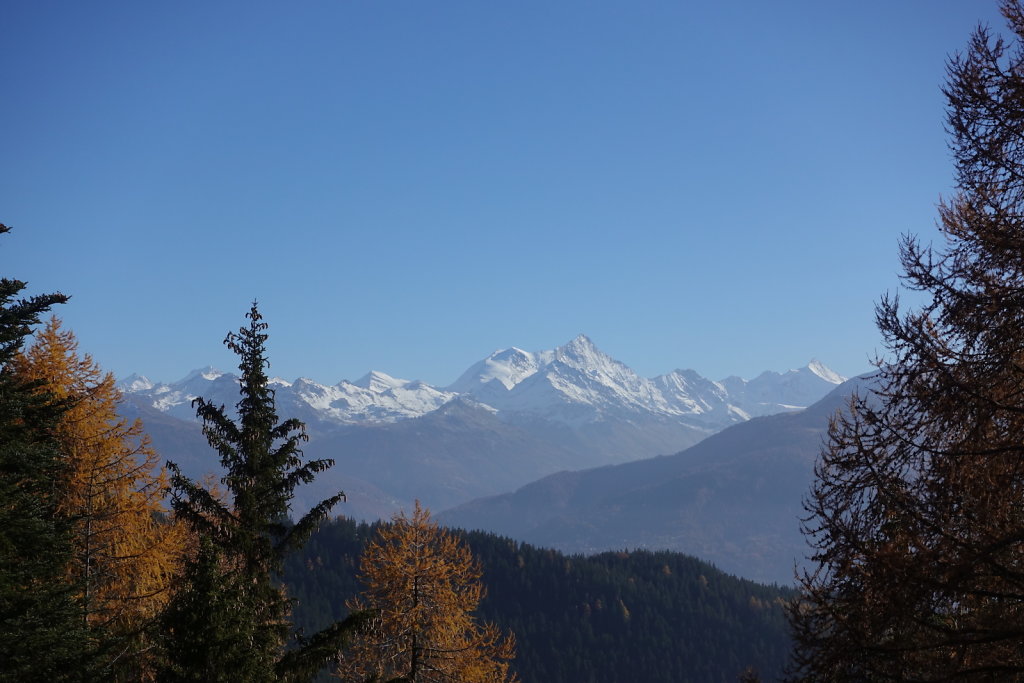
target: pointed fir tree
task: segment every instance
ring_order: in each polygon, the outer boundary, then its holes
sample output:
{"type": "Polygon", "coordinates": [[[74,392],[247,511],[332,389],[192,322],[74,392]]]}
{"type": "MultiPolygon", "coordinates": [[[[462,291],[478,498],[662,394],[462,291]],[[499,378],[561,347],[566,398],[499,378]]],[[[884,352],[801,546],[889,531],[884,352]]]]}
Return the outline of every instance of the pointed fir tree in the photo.
{"type": "Polygon", "coordinates": [[[96,663],[110,680],[142,680],[152,673],[150,628],[168,598],[170,578],[177,572],[183,539],[181,526],[164,522],[167,511],[163,504],[167,480],[139,420],[131,422],[119,415],[123,398],[111,373],[105,373],[89,355],[80,356],[74,333],[62,329],[59,319],[52,317],[14,364],[17,377],[39,383],[40,389],[61,401],[65,408],[53,430],[65,463],[57,499],[59,514],[73,523],[73,553],[67,577],[79,592],[80,614],[95,651],[96,663]]]}
{"type": "MultiPolygon", "coordinates": [[[[86,680],[87,670],[79,609],[72,586],[66,580],[66,569],[71,557],[71,530],[69,522],[58,514],[58,493],[54,483],[63,477],[63,463],[52,432],[64,408],[51,396],[40,392],[37,384],[27,383],[12,372],[12,363],[33,326],[52,305],[66,302],[66,295],[52,294],[17,299],[26,284],[21,281],[4,278],[0,280],[0,681],[45,681],[86,680]]],[[[0,235],[9,232],[9,227],[0,224],[0,235]]]]}
{"type": "Polygon", "coordinates": [[[290,629],[289,602],[277,580],[286,553],[300,546],[345,494],[340,493],[316,505],[293,525],[288,517],[295,487],[313,480],[316,474],[333,465],[331,460],[302,461],[300,446],[307,438],[303,424],[296,419],[278,420],[274,394],[265,371],[268,364],[265,348],[267,328],[254,302],[247,316],[249,325],[226,337],[225,343],[239,358],[240,396],[234,420],[224,408],[199,397],[194,402],[207,439],[220,456],[224,497],[182,475],[177,465],[170,464],[174,513],[191,527],[199,545],[192,559],[186,562],[185,578],[172,601],[164,619],[168,658],[164,680],[251,681],[304,680],[328,662],[343,640],[348,629],[337,625],[330,630],[332,647],[325,647],[325,634],[313,638],[308,647],[284,654],[290,629]],[[202,642],[217,643],[217,647],[192,647],[202,642]]]}
{"type": "Polygon", "coordinates": [[[880,364],[875,391],[854,398],[847,412],[834,418],[808,501],[806,526],[818,568],[802,577],[803,598],[790,612],[795,639],[794,680],[1024,681],[1024,219],[1024,8],[1018,0],[1006,0],[1001,7],[1014,37],[1011,44],[982,27],[975,32],[965,53],[952,59],[947,72],[948,128],[957,171],[957,194],[939,209],[944,248],[935,250],[907,237],[901,249],[905,283],[925,296],[922,307],[907,311],[894,299],[884,298],[877,310],[878,324],[893,359],[880,364]]]}

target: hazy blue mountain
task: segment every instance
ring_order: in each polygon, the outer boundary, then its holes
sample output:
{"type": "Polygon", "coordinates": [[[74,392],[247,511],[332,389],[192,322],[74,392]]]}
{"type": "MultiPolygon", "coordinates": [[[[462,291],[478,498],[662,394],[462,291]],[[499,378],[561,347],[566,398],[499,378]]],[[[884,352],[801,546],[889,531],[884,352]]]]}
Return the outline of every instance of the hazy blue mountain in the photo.
{"type": "MultiPolygon", "coordinates": [[[[713,383],[691,370],[679,370],[648,380],[602,352],[582,334],[556,350],[530,353],[515,348],[498,351],[473,365],[453,384],[443,389],[373,371],[357,381],[326,385],[302,378],[292,381],[273,378],[279,414],[307,422],[311,438],[305,449],[308,456],[335,458],[337,466],[320,477],[315,487],[299,493],[297,511],[341,488],[349,495],[345,513],[368,520],[386,516],[418,499],[435,510],[515,489],[550,474],[636,460],[687,448],[724,427],[744,421],[751,415],[798,409],[828,392],[841,378],[816,362],[786,373],[764,373],[750,382],[736,378],[713,383]]],[[[194,371],[176,383],[156,383],[135,374],[119,383],[136,413],[144,417],[159,452],[197,478],[218,465],[194,421],[193,399],[198,395],[231,408],[237,401],[237,376],[208,367],[194,371]]]]}
{"type": "Polygon", "coordinates": [[[751,419],[726,429],[677,454],[581,471],[557,473],[509,493],[473,501],[441,513],[438,518],[447,525],[488,531],[567,552],[591,552],[631,548],[668,549],[688,553],[710,561],[729,573],[761,581],[791,583],[795,564],[807,554],[799,528],[802,499],[808,490],[830,416],[844,406],[850,393],[864,380],[858,378],[842,385],[806,410],[751,419]]]}

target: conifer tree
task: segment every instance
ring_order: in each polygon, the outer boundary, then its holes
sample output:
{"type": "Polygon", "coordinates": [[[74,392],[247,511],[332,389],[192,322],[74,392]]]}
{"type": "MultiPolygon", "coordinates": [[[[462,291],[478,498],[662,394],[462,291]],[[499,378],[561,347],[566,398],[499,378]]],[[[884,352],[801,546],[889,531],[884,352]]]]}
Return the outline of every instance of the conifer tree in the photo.
{"type": "Polygon", "coordinates": [[[877,309],[878,324],[893,358],[879,365],[876,390],[853,399],[848,411],[834,419],[807,506],[806,528],[819,569],[802,577],[803,597],[790,614],[796,641],[793,678],[811,681],[876,680],[1024,680],[1024,211],[1024,10],[1017,0],[1001,4],[1015,41],[1011,45],[982,26],[975,32],[965,53],[950,60],[946,93],[958,192],[938,209],[945,246],[938,251],[907,238],[900,249],[906,284],[927,297],[922,307],[907,312],[896,299],[884,298],[877,309]]]}
{"type": "Polygon", "coordinates": [[[493,683],[519,680],[509,669],[515,654],[515,640],[512,634],[503,637],[495,624],[477,624],[473,614],[484,594],[481,578],[482,570],[466,545],[431,521],[429,512],[417,502],[411,519],[402,513],[395,516],[390,526],[382,526],[362,555],[360,578],[366,587],[362,599],[351,600],[347,606],[352,610],[372,613],[371,623],[354,638],[353,646],[341,654],[336,675],[344,680],[373,681],[493,683]]]}
{"type": "MultiPolygon", "coordinates": [[[[78,680],[86,666],[83,635],[74,593],[64,578],[71,551],[69,523],[58,515],[55,483],[62,475],[62,462],[51,432],[62,411],[59,402],[13,374],[11,365],[32,327],[51,306],[68,300],[63,294],[50,294],[18,298],[27,283],[7,278],[0,279],[0,681],[49,681],[78,680]]],[[[0,224],[0,235],[11,229],[0,224]]]]}
{"type": "Polygon", "coordinates": [[[180,589],[169,606],[164,618],[174,629],[167,645],[167,657],[175,669],[163,673],[170,680],[200,683],[226,683],[245,680],[256,680],[249,675],[252,664],[245,648],[240,646],[239,639],[253,631],[253,616],[244,603],[235,602],[240,587],[230,584],[235,577],[226,572],[222,555],[209,537],[200,537],[194,557],[186,565],[180,589]]]}
{"type": "Polygon", "coordinates": [[[331,460],[302,461],[300,446],[307,438],[303,424],[295,419],[279,420],[266,371],[266,326],[254,302],[247,316],[249,325],[227,336],[224,343],[239,357],[240,395],[234,420],[225,408],[198,397],[194,402],[208,441],[218,453],[223,470],[224,497],[182,475],[178,467],[170,464],[174,512],[191,527],[199,546],[186,564],[185,577],[166,613],[165,622],[168,660],[164,680],[251,681],[301,680],[313,675],[339,647],[348,629],[337,626],[286,657],[284,650],[291,626],[288,619],[289,602],[277,581],[286,553],[302,544],[344,494],[340,493],[316,505],[293,525],[289,522],[290,503],[296,486],[312,481],[316,474],[333,465],[331,460]],[[217,643],[217,647],[193,648],[192,643],[217,643]],[[334,647],[325,648],[325,637],[334,647]]]}
{"type": "Polygon", "coordinates": [[[73,523],[73,555],[67,569],[69,582],[79,591],[81,617],[97,649],[97,663],[109,678],[142,679],[151,668],[146,654],[153,649],[145,633],[166,602],[170,580],[179,565],[182,541],[181,526],[164,522],[166,478],[139,420],[131,422],[117,414],[123,399],[111,373],[104,373],[90,355],[80,356],[74,333],[61,329],[61,322],[55,316],[36,334],[34,343],[14,363],[16,375],[26,381],[34,381],[66,407],[53,431],[65,463],[58,496],[58,512],[73,523]]]}

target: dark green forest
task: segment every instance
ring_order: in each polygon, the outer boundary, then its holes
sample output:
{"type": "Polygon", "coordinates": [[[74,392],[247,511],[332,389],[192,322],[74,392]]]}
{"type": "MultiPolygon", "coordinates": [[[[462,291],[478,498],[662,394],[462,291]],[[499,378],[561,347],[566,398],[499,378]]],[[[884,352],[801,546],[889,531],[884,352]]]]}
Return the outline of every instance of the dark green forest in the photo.
{"type": "MultiPolygon", "coordinates": [[[[616,552],[590,556],[570,556],[489,534],[472,532],[462,535],[482,564],[487,594],[477,615],[515,633],[518,649],[515,667],[524,683],[593,683],[631,681],[736,681],[744,668],[754,667],[765,681],[781,676],[790,647],[783,602],[793,597],[793,591],[734,578],[695,558],[672,552],[616,552]]],[[[293,616],[296,625],[309,634],[347,615],[343,601],[361,590],[356,576],[361,548],[372,536],[376,527],[341,518],[325,523],[301,550],[287,559],[284,577],[295,602],[293,616]]]]}

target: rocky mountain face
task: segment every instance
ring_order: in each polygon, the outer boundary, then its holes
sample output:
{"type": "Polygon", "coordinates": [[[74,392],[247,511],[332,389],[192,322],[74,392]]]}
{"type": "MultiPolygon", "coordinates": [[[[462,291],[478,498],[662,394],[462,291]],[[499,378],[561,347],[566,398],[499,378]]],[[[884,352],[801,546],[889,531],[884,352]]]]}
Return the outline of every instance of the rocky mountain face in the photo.
{"type": "MultiPolygon", "coordinates": [[[[552,473],[636,460],[681,450],[726,427],[756,416],[800,409],[830,391],[843,379],[817,362],[785,373],[767,372],[750,381],[732,377],[715,383],[688,369],[647,379],[602,352],[583,335],[551,351],[529,352],[514,348],[498,351],[469,367],[455,383],[442,388],[373,371],[357,381],[326,385],[302,378],[290,382],[274,378],[279,414],[306,421],[312,438],[305,449],[309,457],[331,457],[338,463],[295,503],[298,509],[310,505],[318,494],[344,488],[350,499],[342,513],[369,519],[387,515],[416,498],[436,510],[511,490],[552,473]]],[[[136,374],[120,382],[133,412],[145,419],[159,451],[195,477],[216,469],[216,456],[202,445],[190,401],[198,395],[229,407],[237,403],[237,376],[205,367],[174,383],[155,383],[136,374]]]]}
{"type": "Polygon", "coordinates": [[[795,567],[803,561],[808,549],[800,531],[801,502],[812,482],[814,463],[821,449],[831,415],[845,406],[851,393],[864,385],[865,379],[859,377],[840,386],[804,411],[755,418],[728,428],[677,454],[581,471],[560,472],[509,493],[474,501],[440,513],[438,517],[445,525],[489,531],[541,546],[577,553],[640,548],[677,550],[703,558],[729,573],[763,582],[792,583],[795,567]]]}

